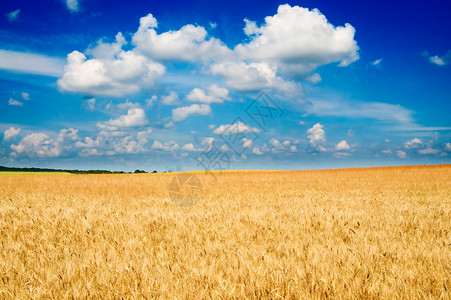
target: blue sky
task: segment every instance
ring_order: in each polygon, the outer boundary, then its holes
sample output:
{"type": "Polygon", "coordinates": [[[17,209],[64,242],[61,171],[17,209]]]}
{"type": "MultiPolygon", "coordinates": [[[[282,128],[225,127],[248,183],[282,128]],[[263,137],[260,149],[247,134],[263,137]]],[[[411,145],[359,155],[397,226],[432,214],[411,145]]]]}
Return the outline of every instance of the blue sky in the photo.
{"type": "Polygon", "coordinates": [[[132,170],[255,169],[302,169],[451,163],[451,50],[449,6],[445,1],[380,1],[373,3],[354,1],[195,1],[133,1],[127,4],[117,1],[50,0],[36,1],[15,0],[0,4],[0,165],[90,169],[132,170]]]}

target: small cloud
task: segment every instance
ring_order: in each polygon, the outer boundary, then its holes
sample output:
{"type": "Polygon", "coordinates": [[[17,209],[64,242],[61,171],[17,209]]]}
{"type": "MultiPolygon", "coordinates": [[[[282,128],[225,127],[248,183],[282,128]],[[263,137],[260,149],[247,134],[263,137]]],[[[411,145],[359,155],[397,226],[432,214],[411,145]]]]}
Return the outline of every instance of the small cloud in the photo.
{"type": "Polygon", "coordinates": [[[339,142],[335,147],[335,149],[340,151],[341,150],[350,150],[350,147],[346,141],[347,140],[343,140],[339,142]]]}
{"type": "Polygon", "coordinates": [[[79,5],[79,1],[77,0],[65,0],[65,3],[67,7],[70,10],[68,11],[74,12],[78,12],[80,8],[79,5]]]}
{"type": "Polygon", "coordinates": [[[428,148],[424,149],[420,149],[419,148],[418,153],[425,155],[430,154],[436,154],[440,151],[439,150],[428,147],[428,148]]]}
{"type": "Polygon", "coordinates": [[[445,146],[445,151],[451,151],[451,143],[446,143],[445,146]]]}
{"type": "Polygon", "coordinates": [[[8,102],[9,105],[14,106],[18,106],[23,107],[23,103],[19,101],[12,98],[10,98],[8,102]]]}
{"type": "Polygon", "coordinates": [[[116,119],[110,120],[104,123],[97,123],[97,127],[102,129],[111,130],[116,130],[121,127],[137,127],[146,125],[148,123],[145,112],[142,108],[132,108],[128,110],[126,115],[123,115],[116,119]]]}
{"type": "Polygon", "coordinates": [[[381,152],[385,154],[392,154],[392,150],[388,149],[386,150],[382,150],[381,152]]]}
{"type": "Polygon", "coordinates": [[[3,140],[4,138],[4,141],[8,140],[18,135],[21,130],[22,129],[18,128],[10,127],[9,129],[5,130],[3,140]]]}
{"type": "Polygon", "coordinates": [[[233,124],[227,124],[219,126],[214,132],[216,134],[232,134],[249,133],[251,132],[256,133],[260,132],[258,128],[253,128],[247,125],[240,121],[237,122],[233,124]]]}
{"type": "Polygon", "coordinates": [[[407,156],[406,152],[402,151],[403,150],[399,150],[397,151],[396,152],[397,156],[400,158],[406,158],[407,156]]]}
{"type": "Polygon", "coordinates": [[[157,150],[169,151],[173,151],[179,149],[179,145],[172,141],[164,143],[162,143],[158,141],[155,140],[152,146],[152,149],[157,150]]]}
{"type": "Polygon", "coordinates": [[[243,143],[243,147],[246,148],[250,148],[252,146],[253,142],[253,140],[252,139],[248,139],[243,137],[242,139],[243,143]]]}
{"type": "Polygon", "coordinates": [[[8,21],[9,22],[13,22],[17,20],[21,11],[22,10],[18,9],[9,13],[6,13],[5,15],[8,21]]]}
{"type": "Polygon", "coordinates": [[[22,92],[21,95],[23,100],[25,100],[29,101],[30,99],[30,94],[25,92],[22,92]]]}
{"type": "Polygon", "coordinates": [[[307,80],[313,83],[314,84],[316,84],[322,81],[322,79],[320,75],[321,74],[315,73],[314,74],[308,77],[307,80]]]}
{"type": "Polygon", "coordinates": [[[92,111],[94,111],[95,107],[96,99],[94,98],[89,98],[84,101],[84,106],[85,106],[87,110],[92,111]]]}
{"type": "Polygon", "coordinates": [[[260,149],[259,147],[254,147],[252,151],[252,153],[258,155],[262,155],[264,154],[260,149]]]}
{"type": "Polygon", "coordinates": [[[217,23],[215,22],[211,22],[210,20],[209,24],[212,29],[215,29],[217,27],[217,23]]]}
{"type": "Polygon", "coordinates": [[[385,143],[389,143],[390,141],[390,139],[385,139],[384,141],[385,143]]]}
{"type": "Polygon", "coordinates": [[[163,96],[161,97],[163,106],[164,105],[177,105],[178,103],[179,98],[176,92],[171,91],[169,94],[170,95],[163,96]]]}
{"type": "Polygon", "coordinates": [[[451,61],[451,50],[449,50],[445,55],[441,56],[436,55],[432,56],[431,56],[427,59],[433,64],[440,66],[444,66],[448,65],[451,61]]]}
{"type": "Polygon", "coordinates": [[[381,58],[376,60],[372,62],[371,61],[371,65],[375,66],[379,66],[383,59],[381,58]]]}
{"type": "Polygon", "coordinates": [[[193,104],[193,105],[181,107],[176,108],[172,110],[172,117],[175,122],[179,122],[184,120],[190,116],[191,115],[208,115],[211,113],[211,109],[209,105],[203,104],[193,104]]]}
{"type": "Polygon", "coordinates": [[[214,85],[209,86],[206,91],[202,89],[198,88],[193,89],[187,96],[187,99],[192,102],[205,103],[203,104],[219,103],[223,103],[224,100],[230,100],[228,89],[222,88],[215,84],[214,85]]]}
{"type": "Polygon", "coordinates": [[[409,149],[413,149],[421,147],[423,143],[422,142],[421,140],[417,138],[413,138],[413,139],[404,143],[404,148],[409,149]]]}
{"type": "Polygon", "coordinates": [[[299,123],[298,124],[302,126],[302,125],[306,125],[307,123],[304,121],[299,121],[299,123]]]}

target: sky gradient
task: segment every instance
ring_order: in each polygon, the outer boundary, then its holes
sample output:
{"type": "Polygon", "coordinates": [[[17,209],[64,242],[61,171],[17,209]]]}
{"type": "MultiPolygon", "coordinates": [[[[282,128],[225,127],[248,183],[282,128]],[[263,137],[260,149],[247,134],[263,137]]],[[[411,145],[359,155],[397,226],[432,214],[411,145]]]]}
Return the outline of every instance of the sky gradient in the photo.
{"type": "Polygon", "coordinates": [[[223,1],[219,2],[133,1],[126,5],[118,1],[49,0],[33,1],[18,0],[0,4],[0,166],[91,169],[165,171],[213,169],[280,169],[284,170],[451,163],[451,24],[448,19],[449,5],[446,1],[380,1],[373,3],[350,1],[223,1]]]}

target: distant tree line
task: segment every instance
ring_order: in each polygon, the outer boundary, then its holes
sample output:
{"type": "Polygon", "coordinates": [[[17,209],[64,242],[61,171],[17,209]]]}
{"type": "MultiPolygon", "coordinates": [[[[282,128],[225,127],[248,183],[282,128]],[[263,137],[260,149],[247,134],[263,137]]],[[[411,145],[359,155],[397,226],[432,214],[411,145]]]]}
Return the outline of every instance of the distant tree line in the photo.
{"type": "MultiPolygon", "coordinates": [[[[15,172],[62,172],[74,174],[131,174],[132,172],[117,171],[99,170],[73,170],[61,169],[39,168],[26,168],[8,167],[0,166],[0,172],[2,171],[15,172]]],[[[149,173],[143,170],[136,170],[132,173],[149,173]]],[[[150,173],[159,173],[155,170],[150,173]]]]}

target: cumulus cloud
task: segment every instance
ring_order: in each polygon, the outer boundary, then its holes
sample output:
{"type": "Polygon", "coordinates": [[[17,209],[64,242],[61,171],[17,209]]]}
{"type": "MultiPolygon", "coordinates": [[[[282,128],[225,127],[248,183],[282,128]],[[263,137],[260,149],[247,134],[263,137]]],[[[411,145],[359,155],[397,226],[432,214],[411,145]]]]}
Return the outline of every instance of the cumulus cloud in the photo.
{"type": "Polygon", "coordinates": [[[26,73],[33,74],[57,77],[61,75],[63,71],[64,63],[64,59],[57,58],[39,54],[23,52],[4,50],[0,50],[0,69],[4,69],[26,73]]]}
{"type": "Polygon", "coordinates": [[[335,150],[341,151],[342,150],[350,150],[350,147],[346,141],[347,140],[343,140],[341,141],[335,146],[335,150]]]}
{"type": "Polygon", "coordinates": [[[227,62],[222,62],[211,65],[210,70],[213,75],[221,75],[224,79],[227,85],[239,91],[255,91],[267,88],[274,88],[282,91],[288,94],[294,94],[295,92],[300,90],[300,86],[292,81],[287,81],[277,74],[277,66],[273,64],[272,65],[262,62],[256,62],[248,63],[241,61],[231,61],[227,62]]]}
{"type": "Polygon", "coordinates": [[[312,147],[318,150],[322,151],[326,151],[326,150],[323,145],[326,143],[326,139],[325,132],[323,129],[323,124],[322,126],[319,122],[307,131],[309,141],[312,147]]]}
{"type": "Polygon", "coordinates": [[[397,150],[399,151],[396,151],[396,155],[400,158],[406,158],[407,156],[406,152],[401,150],[397,150]]]}
{"type": "Polygon", "coordinates": [[[253,142],[253,141],[254,140],[243,137],[242,139],[242,143],[244,148],[250,148],[252,146],[253,142]]]}
{"type": "Polygon", "coordinates": [[[263,155],[264,153],[259,147],[255,147],[252,149],[252,153],[258,155],[263,155]]]}
{"type": "Polygon", "coordinates": [[[449,50],[445,55],[441,56],[436,55],[434,56],[430,56],[428,59],[431,63],[440,66],[444,66],[448,65],[451,61],[451,50],[449,50]]]}
{"type": "Polygon", "coordinates": [[[10,127],[10,128],[4,131],[4,138],[3,136],[4,141],[11,139],[16,136],[20,133],[21,129],[19,128],[10,127]]]}
{"type": "Polygon", "coordinates": [[[417,148],[421,147],[423,144],[421,140],[417,138],[413,138],[413,139],[408,141],[404,143],[404,148],[408,149],[417,148]]]}
{"type": "Polygon", "coordinates": [[[177,108],[172,110],[172,117],[175,122],[179,122],[184,120],[191,115],[208,115],[211,113],[211,109],[209,105],[203,104],[193,104],[189,106],[179,107],[177,108]]]}
{"type": "Polygon", "coordinates": [[[445,146],[445,150],[447,151],[451,151],[451,143],[446,143],[445,146]]]}
{"type": "Polygon", "coordinates": [[[203,61],[225,56],[230,55],[231,50],[219,40],[215,38],[207,39],[207,32],[204,27],[190,24],[184,26],[180,29],[176,31],[169,31],[158,34],[155,29],[158,25],[157,21],[151,13],[140,19],[140,25],[138,30],[134,35],[132,39],[133,43],[138,51],[148,56],[161,61],[203,61]]]}
{"type": "Polygon", "coordinates": [[[162,143],[158,141],[155,140],[152,146],[152,149],[156,150],[169,151],[173,151],[179,149],[179,145],[177,144],[173,141],[162,143]]]}
{"type": "Polygon", "coordinates": [[[240,121],[235,122],[237,123],[221,125],[216,129],[213,132],[220,135],[223,134],[232,134],[251,133],[256,133],[260,132],[259,129],[251,127],[248,125],[240,121]]]}
{"type": "Polygon", "coordinates": [[[97,126],[102,129],[113,130],[117,130],[118,128],[131,127],[135,127],[144,126],[148,124],[147,118],[145,112],[142,108],[132,108],[127,110],[127,114],[123,115],[116,119],[109,120],[104,123],[98,123],[97,126]]]}
{"type": "Polygon", "coordinates": [[[172,91],[169,94],[161,97],[161,103],[164,105],[177,105],[179,98],[176,92],[172,91]]]}
{"type": "Polygon", "coordinates": [[[16,145],[11,145],[11,149],[15,152],[12,152],[12,156],[25,155],[29,157],[57,157],[61,155],[64,151],[70,151],[73,147],[75,143],[79,138],[78,134],[78,130],[71,128],[69,129],[62,129],[56,138],[51,138],[47,135],[43,133],[32,133],[26,136],[16,145]]]}
{"type": "Polygon", "coordinates": [[[74,51],[67,56],[67,64],[64,68],[64,74],[58,81],[58,87],[64,91],[85,93],[92,95],[122,96],[136,93],[145,88],[149,88],[153,86],[155,80],[163,76],[166,70],[164,66],[132,51],[127,51],[121,50],[123,46],[126,42],[121,33],[116,34],[116,43],[108,44],[102,42],[87,52],[92,54],[93,58],[87,58],[86,55],[78,51],[74,51]]]}
{"type": "Polygon", "coordinates": [[[18,9],[16,10],[15,10],[9,13],[6,13],[5,15],[8,21],[9,22],[13,22],[17,20],[21,11],[22,10],[18,9]]]}
{"type": "Polygon", "coordinates": [[[23,103],[15,99],[11,98],[10,98],[8,102],[8,105],[13,106],[18,106],[23,107],[23,103]]]}
{"type": "Polygon", "coordinates": [[[226,88],[222,88],[215,84],[213,84],[208,87],[206,91],[202,89],[198,88],[194,88],[187,96],[188,101],[203,103],[207,104],[214,103],[223,103],[224,100],[228,100],[231,98],[228,96],[229,92],[226,88]]]}
{"type": "Polygon", "coordinates": [[[253,21],[245,20],[246,25],[244,31],[251,39],[249,43],[240,44],[235,47],[236,52],[246,59],[273,61],[280,63],[282,73],[303,74],[314,69],[318,66],[335,62],[339,62],[341,66],[346,66],[359,59],[357,42],[354,40],[355,28],[349,24],[336,27],[328,22],[325,16],[316,9],[311,10],[297,6],[286,5],[279,5],[277,15],[265,17],[265,23],[259,27],[253,21]]]}
{"type": "Polygon", "coordinates": [[[322,81],[322,80],[321,76],[317,73],[312,74],[311,76],[307,77],[308,78],[306,79],[314,84],[316,84],[322,81]]]}

